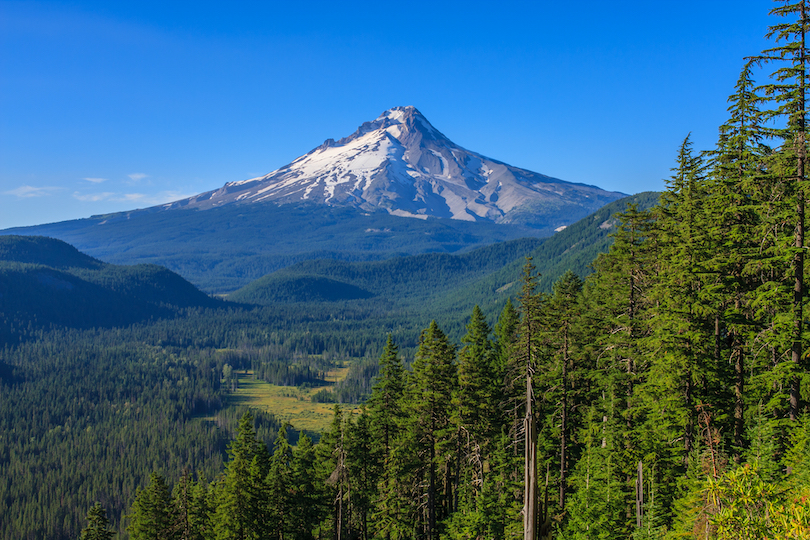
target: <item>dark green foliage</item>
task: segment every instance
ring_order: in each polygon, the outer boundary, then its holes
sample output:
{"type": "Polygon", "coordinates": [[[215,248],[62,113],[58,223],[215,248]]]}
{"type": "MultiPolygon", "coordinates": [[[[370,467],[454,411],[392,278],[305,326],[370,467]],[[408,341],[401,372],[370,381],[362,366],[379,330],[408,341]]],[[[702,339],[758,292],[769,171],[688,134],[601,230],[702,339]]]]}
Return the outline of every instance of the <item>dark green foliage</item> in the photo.
{"type": "Polygon", "coordinates": [[[207,486],[205,482],[197,482],[193,480],[188,469],[185,469],[173,491],[173,508],[174,519],[172,530],[174,536],[180,540],[204,540],[212,529],[210,514],[212,510],[207,486]]]}
{"type": "Polygon", "coordinates": [[[777,250],[771,254],[784,269],[782,275],[771,276],[771,281],[790,304],[790,315],[776,325],[775,332],[777,339],[790,340],[790,358],[782,361],[773,371],[774,377],[787,395],[788,416],[793,422],[797,419],[801,398],[802,372],[806,371],[804,328],[804,308],[806,292],[805,259],[806,203],[808,199],[807,172],[808,139],[807,132],[807,91],[810,80],[810,59],[807,54],[806,36],[810,28],[810,6],[806,0],[793,1],[779,0],[782,5],[771,9],[771,15],[780,17],[781,21],[770,27],[767,37],[774,40],[774,47],[765,50],[755,61],[775,64],[775,70],[770,74],[775,83],[763,85],[758,89],[772,107],[762,114],[769,119],[779,118],[784,124],[770,131],[771,135],[783,141],[779,151],[769,163],[776,183],[778,196],[773,201],[780,228],[788,225],[792,230],[774,234],[773,242],[777,250]]]}
{"type": "Polygon", "coordinates": [[[321,492],[317,486],[316,461],[316,454],[311,440],[308,436],[304,435],[299,438],[297,447],[294,451],[290,480],[292,497],[289,503],[291,510],[288,519],[296,540],[313,540],[314,524],[319,523],[322,517],[323,509],[323,503],[320,497],[321,492]]]}
{"type": "Polygon", "coordinates": [[[272,274],[251,283],[228,296],[230,301],[266,304],[273,303],[318,302],[332,302],[370,298],[373,294],[353,285],[328,278],[317,276],[289,276],[272,274]]]}
{"type": "Polygon", "coordinates": [[[87,517],[87,527],[82,531],[80,540],[111,540],[115,533],[108,528],[108,522],[105,511],[100,503],[96,503],[88,512],[87,517]]]}
{"type": "MultiPolygon", "coordinates": [[[[241,344],[271,345],[267,329],[276,316],[213,310],[184,313],[184,317],[124,328],[88,330],[57,329],[47,332],[31,328],[24,343],[0,348],[0,360],[6,368],[0,381],[0,500],[7,501],[0,509],[0,538],[76,538],[84,525],[84,510],[98,500],[105,506],[113,529],[125,533],[121,515],[132,502],[137,487],[148,485],[150,471],[165,471],[167,482],[175,483],[187,467],[208,482],[221,471],[227,441],[235,432],[241,412],[224,407],[219,385],[225,355],[217,350],[238,348],[241,344]]],[[[272,416],[257,410],[256,426],[258,437],[271,446],[279,425],[272,416]]],[[[277,345],[293,350],[302,344],[302,334],[290,335],[292,342],[277,345]]]]}
{"type": "Polygon", "coordinates": [[[417,533],[431,539],[438,538],[443,528],[441,523],[453,513],[455,506],[457,463],[459,459],[458,444],[457,406],[453,403],[458,384],[455,349],[434,320],[420,335],[420,343],[412,367],[412,372],[406,381],[403,409],[404,414],[403,443],[408,452],[407,463],[408,477],[398,479],[413,489],[409,512],[417,533]]]}
{"type": "Polygon", "coordinates": [[[0,237],[0,261],[41,265],[59,269],[77,268],[98,270],[104,268],[106,264],[83,253],[71,245],[59,240],[38,236],[25,236],[7,235],[0,237]]]}
{"type": "MultiPolygon", "coordinates": [[[[259,519],[254,527],[259,538],[282,538],[294,531],[294,503],[295,499],[292,495],[294,490],[293,479],[293,453],[288,441],[285,427],[282,427],[275,441],[272,457],[269,464],[263,486],[259,487],[259,519]]],[[[258,464],[253,466],[259,468],[258,464]]]]}
{"type": "MultiPolygon", "coordinates": [[[[680,147],[666,194],[641,197],[616,217],[608,209],[543,241],[519,240],[456,255],[431,254],[367,263],[310,260],[257,283],[310,283],[319,302],[272,303],[266,306],[170,309],[174,315],[137,325],[89,330],[42,327],[24,315],[3,316],[8,343],[0,351],[0,530],[2,538],[76,538],[84,523],[78,511],[98,501],[110,510],[112,526],[127,538],[120,516],[129,504],[131,537],[190,538],[495,539],[520,537],[528,510],[536,510],[537,537],[627,539],[785,537],[806,534],[810,473],[807,396],[810,391],[806,351],[803,237],[798,235],[806,186],[800,163],[805,143],[802,135],[804,58],[795,56],[808,5],[787,2],[775,13],[800,20],[773,27],[788,43],[764,56],[788,59],[775,87],[754,88],[750,63],[742,70],[716,150],[701,155],[692,151],[688,137],[680,147]],[[305,385],[323,382],[324,371],[350,362],[348,380],[322,390],[321,399],[368,401],[357,415],[336,405],[333,422],[316,444],[283,426],[269,413],[222,408],[233,386],[220,384],[223,372],[249,370],[261,379],[305,385]],[[766,130],[761,123],[762,93],[785,105],[764,114],[785,116],[785,130],[766,130]],[[591,240],[602,246],[589,274],[578,272],[576,252],[591,240]],[[346,299],[337,283],[375,294],[370,298],[346,299]],[[435,315],[447,314],[448,333],[434,321],[422,329],[435,315]],[[522,282],[517,310],[508,299],[522,282]],[[773,150],[760,143],[769,134],[779,143],[773,150]],[[487,319],[500,310],[494,330],[487,319]]],[[[156,268],[113,269],[59,245],[57,260],[45,260],[47,240],[34,239],[8,270],[55,285],[95,286],[152,302],[169,292],[140,285],[169,279],[156,268]]],[[[87,518],[101,534],[109,534],[100,505],[87,518]]],[[[13,238],[0,242],[0,249],[24,245],[13,238]]]]}
{"type": "Polygon", "coordinates": [[[152,472],[149,484],[144,490],[137,491],[130,513],[127,517],[129,522],[127,529],[132,540],[161,540],[170,538],[174,536],[175,517],[172,504],[170,489],[162,475],[152,472]]]}
{"type": "Polygon", "coordinates": [[[0,431],[3,435],[0,454],[0,499],[7,502],[0,509],[0,538],[75,538],[81,528],[82,510],[98,500],[106,507],[113,527],[117,527],[123,510],[131,503],[137,486],[146,486],[151,471],[164,470],[174,479],[186,465],[211,477],[220,469],[226,433],[222,433],[212,424],[192,420],[195,414],[215,414],[222,403],[211,375],[217,364],[210,357],[193,348],[169,350],[159,347],[142,327],[125,330],[63,331],[36,334],[38,339],[1,351],[4,362],[13,368],[14,378],[3,382],[0,391],[0,431]]]}
{"type": "Polygon", "coordinates": [[[15,338],[10,328],[16,320],[29,321],[38,326],[58,325],[80,328],[119,326],[153,318],[174,316],[179,308],[196,307],[214,307],[222,304],[198,290],[175,273],[154,265],[123,267],[106,264],[88,257],[61,241],[42,237],[0,236],[0,307],[4,317],[0,322],[0,337],[7,334],[9,341],[15,338]]]}
{"type": "Polygon", "coordinates": [[[378,444],[381,449],[383,462],[387,461],[393,444],[398,435],[403,413],[401,406],[401,402],[405,388],[404,369],[398,354],[398,348],[389,333],[386,344],[379,362],[379,373],[374,383],[372,394],[368,401],[368,410],[371,417],[372,428],[378,444]]]}
{"type": "MultiPolygon", "coordinates": [[[[462,339],[462,347],[459,353],[458,373],[459,385],[460,420],[469,437],[470,450],[480,453],[484,450],[482,446],[488,443],[500,429],[498,418],[493,416],[493,411],[498,409],[500,398],[498,390],[502,382],[493,370],[495,363],[492,358],[494,353],[490,337],[491,331],[480,309],[476,304],[467,327],[468,332],[462,339]]],[[[475,460],[481,462],[480,454],[475,460]]]]}
{"type": "Polygon", "coordinates": [[[213,520],[217,539],[242,540],[261,538],[260,534],[268,524],[264,519],[263,508],[263,484],[268,473],[269,457],[265,446],[256,438],[252,417],[247,411],[240,420],[236,439],[229,445],[228,452],[229,458],[223,478],[214,488],[214,498],[216,506],[216,513],[213,520]]]}

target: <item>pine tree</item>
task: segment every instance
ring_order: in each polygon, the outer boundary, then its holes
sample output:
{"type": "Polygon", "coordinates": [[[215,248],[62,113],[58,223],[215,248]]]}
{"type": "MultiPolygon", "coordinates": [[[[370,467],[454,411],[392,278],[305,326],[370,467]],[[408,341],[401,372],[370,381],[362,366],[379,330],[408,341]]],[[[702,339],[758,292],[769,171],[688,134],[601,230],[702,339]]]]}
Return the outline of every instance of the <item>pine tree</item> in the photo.
{"type": "Polygon", "coordinates": [[[400,403],[404,390],[404,370],[401,360],[398,355],[398,349],[389,333],[384,350],[379,362],[379,373],[372,388],[372,393],[368,401],[367,405],[371,426],[382,454],[381,458],[383,463],[388,463],[392,446],[397,436],[402,418],[402,413],[400,403]]]}
{"type": "Polygon", "coordinates": [[[292,511],[289,517],[294,540],[314,540],[313,530],[324,518],[324,505],[322,499],[322,494],[317,485],[316,458],[315,449],[310,438],[305,434],[301,434],[294,452],[291,475],[292,504],[292,511]]]}
{"type": "Polygon", "coordinates": [[[323,486],[325,497],[331,516],[321,523],[321,532],[326,531],[335,540],[342,540],[348,530],[350,513],[349,502],[351,497],[346,456],[345,433],[345,424],[343,412],[339,405],[335,403],[333,419],[329,429],[323,434],[316,448],[317,473],[320,485],[323,486]]]}
{"type": "Polygon", "coordinates": [[[107,528],[109,524],[106,516],[106,512],[98,501],[88,512],[87,517],[87,527],[81,531],[81,540],[110,540],[114,537],[115,533],[107,528]]]}
{"type": "Polygon", "coordinates": [[[537,284],[537,274],[529,256],[524,266],[522,279],[523,283],[519,298],[520,302],[521,319],[518,331],[519,339],[513,351],[511,374],[515,381],[520,381],[526,386],[523,400],[525,411],[522,427],[522,434],[524,441],[524,457],[523,480],[524,487],[523,502],[523,530],[524,540],[535,540],[538,535],[538,480],[537,467],[538,462],[537,447],[537,417],[534,378],[537,367],[539,323],[542,296],[536,292],[537,284]]]}
{"type": "Polygon", "coordinates": [[[760,62],[775,62],[779,66],[773,74],[774,83],[762,86],[761,90],[777,106],[768,112],[769,117],[782,117],[785,121],[785,127],[772,132],[783,141],[780,153],[792,162],[782,171],[782,178],[785,184],[783,204],[793,206],[793,213],[784,213],[793,227],[792,247],[786,246],[785,253],[789,258],[790,276],[786,278],[785,285],[792,281],[790,345],[790,364],[779,370],[788,389],[788,415],[791,420],[797,420],[800,403],[800,382],[799,373],[802,369],[804,360],[803,311],[805,283],[804,268],[805,230],[805,202],[807,198],[807,176],[806,172],[807,146],[807,112],[806,107],[810,58],[807,53],[806,35],[810,25],[810,7],[807,0],[793,1],[779,0],[782,5],[771,10],[771,15],[790,19],[770,27],[767,37],[775,40],[776,46],[764,51],[756,60],[760,62]]]}
{"type": "Polygon", "coordinates": [[[263,505],[262,495],[267,471],[266,465],[269,460],[266,446],[256,438],[253,416],[246,411],[240,420],[237,435],[228,448],[229,460],[226,465],[226,471],[216,490],[216,511],[213,522],[217,540],[245,540],[258,538],[262,527],[263,505]]]}
{"type": "MultiPolygon", "coordinates": [[[[660,269],[651,292],[655,306],[652,321],[653,335],[647,349],[659,351],[651,360],[650,371],[645,387],[650,421],[659,429],[671,429],[669,439],[682,441],[680,450],[676,451],[683,467],[694,447],[697,418],[697,404],[708,400],[709,386],[715,376],[714,333],[715,312],[702,299],[701,293],[706,275],[705,263],[708,258],[706,240],[707,228],[702,207],[705,193],[704,163],[701,157],[692,155],[690,140],[687,136],[680,148],[674,173],[656,211],[656,228],[660,269]]],[[[659,448],[658,453],[671,450],[659,448]]]]}
{"type": "Polygon", "coordinates": [[[138,491],[128,517],[130,523],[127,529],[132,540],[162,540],[175,538],[173,508],[171,494],[169,488],[161,474],[153,472],[150,477],[150,482],[146,489],[138,491]]]}
{"type": "Polygon", "coordinates": [[[381,476],[378,463],[374,458],[372,435],[368,412],[362,406],[360,415],[347,426],[346,449],[348,465],[348,474],[353,485],[351,504],[353,529],[358,535],[360,540],[369,540],[372,535],[372,527],[370,522],[373,509],[373,504],[377,496],[377,484],[381,476]]]}
{"type": "Polygon", "coordinates": [[[511,298],[507,298],[506,302],[493,329],[494,340],[492,344],[493,349],[492,360],[492,373],[494,378],[499,382],[501,386],[500,390],[504,390],[504,379],[513,354],[513,350],[517,337],[518,328],[520,323],[520,316],[512,303],[511,298]]]}
{"type": "Polygon", "coordinates": [[[406,413],[406,445],[413,460],[410,466],[418,487],[417,501],[424,501],[417,509],[416,517],[419,529],[426,538],[438,539],[441,533],[441,522],[455,510],[458,454],[456,416],[452,402],[458,383],[454,348],[436,322],[432,321],[428,328],[422,331],[418,348],[412,367],[413,371],[406,383],[406,396],[403,406],[406,413]]]}
{"type": "Polygon", "coordinates": [[[396,527],[397,519],[398,482],[394,474],[395,464],[392,458],[395,444],[400,434],[403,417],[401,402],[404,392],[404,369],[398,354],[398,349],[389,333],[385,347],[379,362],[379,374],[375,380],[367,405],[371,434],[373,438],[372,459],[376,468],[380,470],[377,494],[374,504],[374,530],[390,539],[392,529],[396,527]]]}
{"type": "Polygon", "coordinates": [[[488,528],[482,506],[481,496],[484,484],[489,481],[485,474],[485,463],[489,462],[495,435],[501,428],[500,400],[502,384],[494,372],[497,362],[493,359],[494,351],[490,338],[490,329],[480,308],[476,304],[467,327],[467,333],[462,339],[463,346],[459,354],[458,377],[459,428],[460,462],[457,494],[458,504],[452,520],[448,527],[448,533],[454,538],[483,538],[488,528]]]}
{"type": "Polygon", "coordinates": [[[715,252],[706,263],[707,270],[715,276],[704,289],[710,303],[716,306],[718,320],[715,329],[715,352],[719,365],[722,356],[726,356],[733,367],[733,399],[730,405],[733,424],[729,430],[732,444],[736,449],[737,459],[744,444],[745,422],[745,373],[750,353],[747,346],[749,337],[758,331],[753,305],[753,294],[758,284],[758,264],[760,243],[758,239],[759,213],[765,181],[761,172],[766,149],[761,143],[764,131],[760,124],[760,113],[752,75],[752,62],[747,62],[738,79],[735,93],[729,97],[731,118],[720,128],[720,140],[714,154],[711,173],[709,179],[706,211],[715,223],[709,230],[709,242],[715,252]]]}
{"type": "Polygon", "coordinates": [[[173,504],[173,511],[174,517],[173,532],[179,540],[204,540],[210,528],[209,507],[207,499],[207,493],[205,484],[196,482],[192,479],[189,469],[184,469],[179,481],[174,487],[173,504]]]}
{"type": "Polygon", "coordinates": [[[572,472],[571,485],[577,486],[571,527],[581,535],[589,535],[596,525],[581,521],[584,514],[594,513],[610,532],[605,538],[624,538],[632,533],[631,513],[633,493],[631,484],[638,462],[646,452],[642,449],[645,431],[640,428],[644,420],[638,389],[646,376],[648,362],[642,344],[649,334],[650,289],[657,272],[653,219],[650,211],[640,211],[636,205],[628,205],[627,211],[617,216],[620,222],[608,253],[600,255],[592,266],[597,271],[586,280],[582,296],[582,313],[579,321],[581,356],[590,362],[583,367],[583,376],[581,402],[594,404],[586,409],[592,416],[580,415],[592,419],[579,429],[583,456],[572,472]]]}
{"type": "Polygon", "coordinates": [[[579,310],[578,304],[583,284],[579,276],[568,270],[553,286],[553,293],[544,303],[542,309],[542,327],[540,331],[546,350],[544,372],[541,378],[544,400],[552,402],[546,412],[552,426],[551,432],[557,432],[556,438],[559,442],[557,460],[559,464],[559,492],[558,503],[561,511],[565,511],[571,432],[577,428],[571,425],[572,410],[575,398],[573,381],[581,377],[580,365],[575,373],[574,350],[576,346],[576,326],[579,310]],[[559,420],[559,429],[555,428],[559,420]]]}
{"type": "Polygon", "coordinates": [[[618,539],[628,537],[628,529],[626,525],[626,499],[624,475],[620,464],[623,442],[621,438],[622,424],[614,409],[619,401],[614,395],[607,393],[587,410],[579,437],[583,444],[583,452],[572,473],[571,484],[574,489],[569,505],[569,518],[565,525],[565,538],[584,540],[592,538],[618,539]]]}
{"type": "Polygon", "coordinates": [[[263,532],[258,535],[262,538],[271,538],[282,540],[289,535],[297,532],[294,527],[295,523],[293,500],[293,480],[292,476],[293,466],[293,453],[287,438],[287,427],[282,425],[274,442],[274,449],[265,481],[265,496],[263,502],[262,515],[259,529],[263,532]]]}
{"type": "Polygon", "coordinates": [[[498,427],[498,389],[500,385],[492,372],[492,345],[489,338],[490,329],[480,309],[476,304],[467,327],[467,333],[462,339],[463,346],[459,354],[458,377],[459,383],[460,421],[463,432],[462,441],[464,460],[468,465],[471,473],[470,483],[473,490],[472,499],[476,497],[475,492],[479,490],[483,480],[483,468],[487,455],[488,445],[498,427]]]}
{"type": "Polygon", "coordinates": [[[508,431],[508,426],[504,426],[503,431],[496,436],[492,445],[493,449],[489,459],[489,472],[481,489],[480,504],[480,529],[476,529],[481,538],[493,539],[512,538],[518,538],[523,535],[521,517],[522,476],[518,476],[515,472],[521,468],[520,456],[515,455],[513,440],[508,431]]]}

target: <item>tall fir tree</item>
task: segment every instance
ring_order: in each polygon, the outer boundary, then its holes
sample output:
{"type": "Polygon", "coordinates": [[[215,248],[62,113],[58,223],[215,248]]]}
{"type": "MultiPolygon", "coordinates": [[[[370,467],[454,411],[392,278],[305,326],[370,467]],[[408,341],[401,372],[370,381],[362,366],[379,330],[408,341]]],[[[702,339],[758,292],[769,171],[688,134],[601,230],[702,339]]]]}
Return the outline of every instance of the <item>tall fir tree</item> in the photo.
{"type": "Polygon", "coordinates": [[[351,497],[346,456],[346,441],[345,437],[346,425],[343,411],[339,404],[335,404],[333,411],[333,419],[329,429],[323,434],[316,448],[317,472],[320,484],[323,486],[326,503],[329,509],[328,518],[321,523],[320,528],[321,534],[325,533],[335,540],[340,540],[344,538],[350,526],[349,521],[350,511],[349,502],[351,497]]]}
{"type": "Polygon", "coordinates": [[[172,500],[170,490],[163,476],[157,472],[153,472],[150,477],[150,483],[144,490],[140,490],[136,496],[129,515],[129,525],[127,529],[132,540],[157,540],[175,538],[175,532],[172,500]]]}
{"type": "Polygon", "coordinates": [[[296,530],[297,521],[294,515],[295,510],[293,495],[294,491],[293,478],[293,452],[287,437],[287,425],[280,428],[274,443],[274,448],[265,479],[260,514],[260,522],[257,527],[262,538],[271,538],[281,540],[293,536],[300,532],[296,530]]]}
{"type": "Polygon", "coordinates": [[[401,404],[403,398],[405,385],[405,371],[398,353],[398,348],[389,333],[379,364],[379,373],[375,380],[367,405],[371,434],[374,441],[371,458],[375,466],[380,470],[373,517],[375,531],[389,540],[392,536],[392,531],[398,528],[399,505],[401,485],[394,472],[397,466],[393,459],[395,446],[400,435],[404,415],[401,404]]]}
{"type": "MultiPolygon", "coordinates": [[[[658,272],[652,212],[639,210],[636,205],[629,205],[626,211],[618,216],[619,224],[613,236],[614,241],[608,253],[598,256],[593,265],[596,272],[587,279],[583,292],[583,313],[581,319],[582,345],[592,363],[586,367],[587,378],[584,400],[593,403],[594,416],[588,416],[596,425],[583,425],[580,430],[586,467],[578,467],[573,471],[572,484],[586,487],[586,494],[577,494],[577,508],[599,508],[612,514],[599,517],[610,525],[613,537],[629,536],[632,530],[629,512],[634,494],[630,482],[639,460],[646,453],[643,449],[644,431],[641,427],[645,418],[638,390],[647,375],[648,359],[642,344],[649,336],[650,290],[658,272]],[[591,498],[604,496],[609,504],[601,505],[591,498]],[[600,433],[595,445],[591,440],[592,433],[600,433]],[[594,466],[607,468],[591,475],[594,466]]],[[[579,516],[571,516],[578,523],[579,516]]]]}
{"type": "Polygon", "coordinates": [[[805,288],[804,263],[805,237],[805,204],[808,192],[806,167],[807,151],[807,110],[806,106],[810,63],[806,42],[806,35],[810,26],[810,3],[806,0],[778,0],[779,6],[770,10],[772,15],[786,20],[770,27],[767,37],[775,41],[775,46],[764,51],[755,60],[774,63],[778,66],[773,74],[774,83],[761,86],[761,91],[776,106],[768,111],[769,117],[781,117],[785,126],[774,130],[773,134],[783,141],[779,151],[785,165],[779,172],[784,184],[782,203],[785,207],[784,215],[793,228],[792,241],[779,242],[788,261],[789,275],[784,278],[784,285],[792,288],[789,355],[791,364],[787,364],[779,370],[788,395],[787,412],[790,420],[797,420],[800,403],[801,373],[804,367],[804,337],[803,320],[805,288]]]}
{"type": "Polygon", "coordinates": [[[324,519],[324,506],[322,498],[322,490],[318,488],[317,480],[315,447],[307,434],[301,434],[296,447],[293,452],[293,459],[290,480],[291,488],[291,513],[289,518],[293,532],[293,540],[314,540],[313,530],[324,519]]]}
{"type": "Polygon", "coordinates": [[[457,409],[453,403],[458,383],[455,348],[436,322],[432,321],[428,327],[421,332],[418,348],[412,366],[412,374],[407,378],[403,407],[406,414],[404,441],[413,460],[410,466],[413,482],[417,486],[414,512],[419,533],[430,539],[438,539],[442,532],[442,523],[455,509],[457,480],[458,450],[457,409]]]}
{"type": "Polygon", "coordinates": [[[543,305],[542,320],[542,330],[546,351],[546,362],[543,386],[548,389],[544,392],[544,399],[553,401],[556,406],[550,404],[546,408],[549,427],[557,442],[555,461],[559,472],[557,503],[561,512],[565,511],[569,465],[571,461],[572,433],[578,429],[573,420],[580,415],[574,413],[580,404],[581,384],[584,380],[584,367],[575,359],[577,355],[577,338],[580,309],[580,300],[583,284],[579,276],[568,270],[553,285],[552,294],[543,305]]]}
{"type": "Polygon", "coordinates": [[[104,509],[98,501],[88,512],[87,517],[87,524],[86,528],[82,530],[80,540],[111,540],[116,535],[113,531],[109,529],[109,523],[104,509]]]}
{"type": "Polygon", "coordinates": [[[369,540],[373,534],[372,518],[373,512],[373,506],[377,498],[378,483],[381,475],[379,463],[375,458],[374,439],[372,435],[369,415],[363,405],[360,415],[347,425],[346,450],[348,465],[348,474],[352,481],[351,517],[353,531],[360,540],[369,540]]]}
{"type": "Polygon", "coordinates": [[[204,482],[197,482],[193,480],[190,472],[186,467],[173,491],[173,499],[174,517],[173,530],[178,540],[204,540],[211,530],[209,501],[207,495],[207,488],[204,482]]]}
{"type": "Polygon", "coordinates": [[[649,372],[643,390],[646,400],[648,429],[660,431],[656,455],[677,461],[664,465],[665,470],[683,471],[696,442],[698,404],[708,399],[709,388],[715,378],[714,331],[715,312],[703,300],[701,293],[707,273],[705,266],[707,255],[705,214],[702,208],[705,192],[705,169],[702,157],[692,154],[691,142],[688,136],[680,146],[674,172],[655,212],[659,270],[650,293],[654,304],[650,318],[652,331],[646,349],[657,352],[650,358],[649,372]],[[676,447],[662,447],[663,441],[680,441],[676,447]]]}
{"type": "Polygon", "coordinates": [[[260,538],[261,530],[265,525],[263,521],[264,511],[264,484],[267,473],[268,453],[264,443],[258,440],[255,433],[253,416],[247,411],[240,419],[236,438],[228,447],[229,458],[223,478],[215,486],[216,511],[213,519],[216,540],[248,540],[260,538]]]}
{"type": "Polygon", "coordinates": [[[715,221],[709,229],[709,244],[715,248],[706,264],[707,270],[715,277],[707,282],[704,293],[715,307],[718,319],[715,329],[715,351],[719,365],[725,358],[733,373],[726,369],[727,377],[733,379],[733,394],[725,408],[732,423],[728,430],[737,460],[744,445],[746,368],[750,363],[749,339],[759,331],[753,308],[753,294],[758,284],[759,233],[759,210],[762,199],[762,185],[767,182],[762,171],[763,160],[768,150],[761,142],[764,135],[752,71],[752,64],[749,60],[742,70],[733,95],[729,97],[730,120],[720,128],[720,138],[713,156],[709,179],[706,212],[715,221]]]}
{"type": "Polygon", "coordinates": [[[538,349],[542,295],[537,292],[537,275],[531,258],[527,256],[527,261],[523,267],[521,292],[519,296],[521,317],[518,329],[518,339],[513,351],[510,370],[507,375],[516,388],[523,386],[525,391],[522,397],[524,412],[521,430],[514,433],[516,441],[522,436],[524,465],[523,470],[523,532],[524,540],[535,540],[538,536],[538,529],[541,525],[538,521],[538,455],[537,402],[534,379],[539,355],[538,349]]]}

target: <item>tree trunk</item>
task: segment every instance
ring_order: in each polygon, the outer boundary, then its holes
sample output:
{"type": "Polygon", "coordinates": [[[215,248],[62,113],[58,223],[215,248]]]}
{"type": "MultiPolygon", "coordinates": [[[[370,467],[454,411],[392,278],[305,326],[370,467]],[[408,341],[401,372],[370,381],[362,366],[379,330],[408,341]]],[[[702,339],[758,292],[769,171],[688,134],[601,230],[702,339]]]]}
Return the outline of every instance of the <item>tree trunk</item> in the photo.
{"type": "Polygon", "coordinates": [[[537,454],[536,427],[533,412],[533,394],[531,373],[528,373],[526,391],[526,414],[524,418],[525,442],[524,494],[524,540],[536,540],[537,508],[537,454]]]}
{"type": "Polygon", "coordinates": [[[638,529],[642,529],[643,519],[643,506],[644,502],[643,485],[643,465],[642,461],[639,461],[637,467],[636,492],[636,525],[638,529]]]}
{"type": "Polygon", "coordinates": [[[735,372],[735,397],[734,420],[734,430],[733,437],[735,448],[735,461],[739,463],[740,458],[739,451],[742,447],[743,443],[744,429],[744,405],[743,401],[744,389],[744,356],[739,336],[735,333],[733,338],[734,348],[732,353],[735,358],[734,364],[735,372]]]}
{"type": "Polygon", "coordinates": [[[568,404],[568,398],[567,391],[568,387],[567,374],[567,369],[569,360],[568,355],[568,330],[567,325],[564,331],[562,377],[562,407],[561,430],[560,453],[560,475],[559,504],[562,511],[565,511],[566,485],[567,436],[568,404]]]}

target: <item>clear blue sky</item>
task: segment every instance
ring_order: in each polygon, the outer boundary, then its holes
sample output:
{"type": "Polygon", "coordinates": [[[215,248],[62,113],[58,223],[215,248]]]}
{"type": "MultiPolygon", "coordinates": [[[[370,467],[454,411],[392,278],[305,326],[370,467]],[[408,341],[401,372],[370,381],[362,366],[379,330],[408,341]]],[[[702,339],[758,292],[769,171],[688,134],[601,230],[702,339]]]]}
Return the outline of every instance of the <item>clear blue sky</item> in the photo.
{"type": "Polygon", "coordinates": [[[86,1],[0,3],[0,228],[43,223],[149,206],[276,170],[329,138],[342,138],[389,107],[412,104],[456,144],[507,163],[564,179],[628,193],[662,189],[680,142],[691,131],[696,150],[712,148],[745,56],[765,49],[771,0],[721,0],[470,2],[450,1],[258,2],[86,1]]]}

